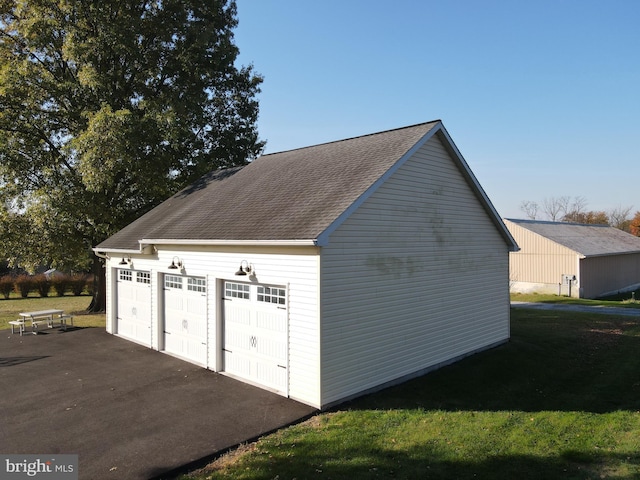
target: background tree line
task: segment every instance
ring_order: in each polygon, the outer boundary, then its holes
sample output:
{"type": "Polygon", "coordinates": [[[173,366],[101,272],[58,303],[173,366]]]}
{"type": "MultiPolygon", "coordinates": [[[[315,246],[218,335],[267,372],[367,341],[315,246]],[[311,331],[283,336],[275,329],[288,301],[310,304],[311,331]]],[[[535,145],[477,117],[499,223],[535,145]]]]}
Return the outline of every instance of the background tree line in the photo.
{"type": "Polygon", "coordinates": [[[636,211],[632,217],[633,206],[621,206],[605,211],[587,210],[587,200],[581,196],[557,196],[543,199],[542,203],[526,200],[521,202],[520,209],[524,212],[528,219],[537,220],[547,220],[557,222],[565,222],[587,224],[595,224],[608,225],[640,237],[640,211],[636,211]]]}

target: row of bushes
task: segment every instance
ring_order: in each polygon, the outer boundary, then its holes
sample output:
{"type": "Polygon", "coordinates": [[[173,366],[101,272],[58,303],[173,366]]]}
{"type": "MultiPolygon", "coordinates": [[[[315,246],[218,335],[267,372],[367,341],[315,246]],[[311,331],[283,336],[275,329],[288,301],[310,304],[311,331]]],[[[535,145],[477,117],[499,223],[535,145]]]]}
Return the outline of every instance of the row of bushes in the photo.
{"type": "Polygon", "coordinates": [[[57,273],[55,275],[47,276],[43,274],[33,275],[19,275],[17,276],[7,275],[0,277],[0,293],[8,300],[12,291],[26,299],[32,291],[36,291],[42,297],[48,297],[53,288],[57,296],[64,296],[68,291],[77,296],[82,294],[86,289],[90,294],[93,293],[93,276],[86,274],[74,274],[70,275],[57,273]]]}

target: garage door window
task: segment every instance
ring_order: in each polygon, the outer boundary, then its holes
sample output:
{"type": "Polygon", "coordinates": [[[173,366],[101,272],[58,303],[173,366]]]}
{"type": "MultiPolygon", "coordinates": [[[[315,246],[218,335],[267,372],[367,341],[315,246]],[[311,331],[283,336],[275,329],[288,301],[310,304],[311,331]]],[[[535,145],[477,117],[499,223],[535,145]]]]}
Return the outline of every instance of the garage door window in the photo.
{"type": "Polygon", "coordinates": [[[151,277],[150,272],[137,272],[136,277],[136,279],[137,283],[150,284],[151,282],[151,277]]]}
{"type": "Polygon", "coordinates": [[[181,289],[183,288],[182,279],[183,278],[179,276],[167,275],[165,277],[165,286],[166,288],[175,289],[181,289]]]}
{"type": "Polygon", "coordinates": [[[122,281],[132,281],[133,277],[132,275],[132,271],[128,270],[119,270],[119,279],[122,281]]]}
{"type": "Polygon", "coordinates": [[[234,298],[249,299],[250,297],[249,291],[251,287],[247,284],[236,283],[230,282],[225,282],[225,296],[228,298],[234,298]]]}
{"type": "Polygon", "coordinates": [[[205,280],[206,279],[189,277],[187,280],[187,290],[197,292],[206,293],[206,287],[205,280]]]}
{"type": "Polygon", "coordinates": [[[272,287],[258,286],[257,289],[257,300],[260,302],[271,303],[281,305],[286,305],[286,298],[285,289],[272,287]]]}

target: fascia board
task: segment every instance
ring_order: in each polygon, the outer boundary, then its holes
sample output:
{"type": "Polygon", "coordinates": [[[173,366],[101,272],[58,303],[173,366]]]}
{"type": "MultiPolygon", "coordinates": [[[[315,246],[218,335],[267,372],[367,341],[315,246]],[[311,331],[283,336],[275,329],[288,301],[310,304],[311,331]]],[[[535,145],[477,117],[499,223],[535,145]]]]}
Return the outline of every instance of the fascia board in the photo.
{"type": "Polygon", "coordinates": [[[144,253],[139,249],[128,249],[106,248],[95,248],[95,247],[91,249],[96,253],[117,253],[118,255],[123,254],[137,254],[144,253]]]}
{"type": "Polygon", "coordinates": [[[257,246],[317,246],[317,241],[313,239],[283,240],[212,240],[190,239],[143,239],[139,241],[141,248],[150,245],[174,245],[197,246],[248,246],[252,245],[257,246]]]}

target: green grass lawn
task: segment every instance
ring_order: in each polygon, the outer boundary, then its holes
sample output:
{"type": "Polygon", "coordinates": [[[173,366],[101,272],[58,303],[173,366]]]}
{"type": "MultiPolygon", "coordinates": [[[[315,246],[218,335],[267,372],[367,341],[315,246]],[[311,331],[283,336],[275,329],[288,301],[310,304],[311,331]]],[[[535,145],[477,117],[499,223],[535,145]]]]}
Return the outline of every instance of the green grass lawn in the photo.
{"type": "Polygon", "coordinates": [[[206,479],[370,479],[374,478],[423,479],[640,479],[640,320],[602,315],[513,309],[512,314],[512,337],[509,343],[406,383],[356,400],[331,411],[319,414],[303,423],[279,431],[222,457],[205,469],[192,474],[189,478],[206,479]]]}
{"type": "Polygon", "coordinates": [[[54,296],[41,298],[43,297],[30,296],[24,299],[13,295],[9,299],[0,299],[0,330],[10,328],[9,321],[19,319],[19,312],[44,310],[49,309],[62,309],[67,313],[74,314],[74,325],[84,327],[100,327],[104,328],[106,320],[105,314],[87,314],[86,310],[90,303],[92,297],[87,295],[77,296],[66,296],[60,297],[54,296]]]}
{"type": "Polygon", "coordinates": [[[623,308],[640,308],[640,298],[636,301],[628,299],[626,300],[601,300],[581,299],[550,294],[519,294],[515,293],[510,295],[511,301],[547,303],[568,304],[595,306],[620,307],[623,308]]]}

